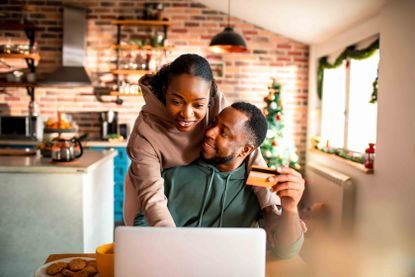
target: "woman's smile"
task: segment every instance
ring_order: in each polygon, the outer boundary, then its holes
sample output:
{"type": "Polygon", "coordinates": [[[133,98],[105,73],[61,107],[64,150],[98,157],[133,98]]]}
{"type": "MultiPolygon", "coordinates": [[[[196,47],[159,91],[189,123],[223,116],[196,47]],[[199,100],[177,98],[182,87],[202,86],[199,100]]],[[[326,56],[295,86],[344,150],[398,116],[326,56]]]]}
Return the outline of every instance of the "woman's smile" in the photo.
{"type": "Polygon", "coordinates": [[[176,122],[178,126],[178,127],[187,128],[188,128],[194,125],[198,121],[194,120],[183,120],[179,119],[177,120],[176,121],[176,122]]]}

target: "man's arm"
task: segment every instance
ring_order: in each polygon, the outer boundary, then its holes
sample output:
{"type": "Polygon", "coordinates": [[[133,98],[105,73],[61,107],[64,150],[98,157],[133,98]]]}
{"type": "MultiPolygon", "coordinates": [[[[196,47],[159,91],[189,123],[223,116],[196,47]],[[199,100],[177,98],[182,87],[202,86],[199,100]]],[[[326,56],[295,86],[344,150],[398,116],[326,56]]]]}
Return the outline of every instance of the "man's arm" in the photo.
{"type": "Polygon", "coordinates": [[[268,206],[263,209],[265,223],[267,234],[267,238],[272,249],[280,258],[288,258],[297,254],[301,248],[304,239],[303,232],[305,229],[298,213],[298,204],[302,196],[304,189],[304,181],[300,173],[288,167],[277,168],[280,175],[268,179],[269,182],[275,182],[276,184],[272,187],[271,191],[275,192],[281,199],[281,204],[282,212],[280,216],[276,206],[268,206]]]}

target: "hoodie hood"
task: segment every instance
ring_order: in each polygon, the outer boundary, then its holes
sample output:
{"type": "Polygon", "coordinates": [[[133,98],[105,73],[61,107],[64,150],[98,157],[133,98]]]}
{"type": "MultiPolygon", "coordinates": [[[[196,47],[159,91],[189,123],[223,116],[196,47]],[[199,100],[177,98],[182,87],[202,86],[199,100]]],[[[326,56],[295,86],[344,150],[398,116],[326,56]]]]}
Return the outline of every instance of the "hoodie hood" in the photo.
{"type": "Polygon", "coordinates": [[[219,190],[223,187],[220,204],[220,213],[218,226],[221,227],[223,226],[225,208],[227,204],[227,199],[229,187],[231,182],[244,183],[245,181],[245,166],[243,165],[236,169],[232,171],[227,172],[223,172],[219,171],[216,167],[203,161],[199,159],[196,164],[202,172],[209,176],[207,184],[207,189],[205,194],[204,194],[201,211],[200,211],[198,223],[198,227],[203,227],[203,217],[208,202],[211,197],[212,186],[219,186],[219,190]]]}
{"type": "Polygon", "coordinates": [[[175,128],[174,122],[172,118],[168,115],[166,107],[157,97],[149,84],[151,79],[154,76],[150,74],[147,74],[141,77],[139,81],[139,85],[143,94],[143,97],[145,101],[145,105],[142,108],[141,113],[147,117],[151,117],[153,119],[169,128],[175,128]]]}
{"type": "MultiPolygon", "coordinates": [[[[174,120],[168,115],[166,107],[157,97],[152,90],[149,81],[154,75],[145,75],[140,79],[139,83],[144,97],[145,103],[137,118],[127,146],[127,150],[130,156],[143,156],[139,153],[142,144],[141,139],[145,139],[151,145],[161,164],[162,168],[166,168],[179,165],[188,164],[195,160],[199,156],[204,136],[204,132],[208,122],[208,115],[192,129],[188,132],[181,132],[176,128],[174,120]],[[138,154],[133,154],[136,150],[138,154]]],[[[211,114],[210,110],[207,114],[211,114]]]]}

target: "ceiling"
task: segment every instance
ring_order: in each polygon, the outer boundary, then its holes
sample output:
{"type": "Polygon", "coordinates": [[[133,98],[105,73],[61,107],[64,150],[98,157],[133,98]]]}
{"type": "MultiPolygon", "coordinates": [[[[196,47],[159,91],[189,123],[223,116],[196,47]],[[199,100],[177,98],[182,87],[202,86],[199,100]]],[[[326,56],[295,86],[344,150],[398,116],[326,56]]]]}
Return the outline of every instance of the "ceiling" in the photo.
{"type": "MultiPolygon", "coordinates": [[[[307,44],[313,44],[321,42],[377,14],[384,5],[394,0],[254,0],[231,0],[231,15],[271,31],[307,44]]],[[[195,0],[211,8],[228,14],[228,2],[225,0],[195,0]]]]}

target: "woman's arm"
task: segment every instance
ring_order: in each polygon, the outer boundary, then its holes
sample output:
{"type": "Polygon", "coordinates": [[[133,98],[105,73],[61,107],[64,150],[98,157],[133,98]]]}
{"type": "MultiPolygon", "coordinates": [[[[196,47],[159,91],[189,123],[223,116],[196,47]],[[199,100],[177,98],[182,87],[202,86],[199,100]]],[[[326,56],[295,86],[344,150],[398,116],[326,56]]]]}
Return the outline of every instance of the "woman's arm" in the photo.
{"type": "Polygon", "coordinates": [[[164,193],[164,181],[161,175],[161,162],[159,157],[150,143],[145,139],[137,135],[132,138],[127,148],[127,152],[131,160],[131,164],[125,179],[124,210],[124,219],[126,225],[133,225],[134,219],[138,211],[142,210],[150,226],[176,227],[167,206],[167,199],[164,193]]]}

